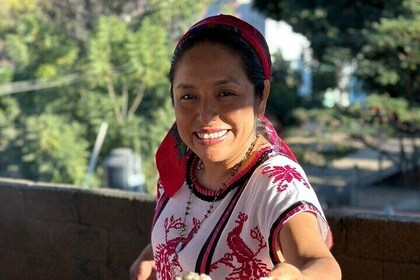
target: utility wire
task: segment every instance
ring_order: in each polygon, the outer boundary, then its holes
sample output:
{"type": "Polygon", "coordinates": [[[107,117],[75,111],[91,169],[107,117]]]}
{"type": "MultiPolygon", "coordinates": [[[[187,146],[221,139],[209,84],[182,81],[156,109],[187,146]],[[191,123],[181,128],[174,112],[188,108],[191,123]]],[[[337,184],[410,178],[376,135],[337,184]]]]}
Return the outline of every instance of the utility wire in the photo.
{"type": "MultiPolygon", "coordinates": [[[[71,74],[60,77],[55,80],[51,81],[43,80],[44,79],[28,80],[7,83],[3,84],[0,84],[0,97],[3,96],[15,94],[25,92],[41,90],[50,88],[59,87],[76,83],[80,79],[85,78],[88,76],[93,76],[98,75],[91,72],[87,72],[82,74],[76,73],[71,74]]],[[[128,62],[117,66],[116,65],[110,74],[115,75],[128,74],[137,71],[128,62]]]]}
{"type": "MultiPolygon", "coordinates": [[[[15,82],[11,82],[3,84],[0,84],[0,97],[2,96],[31,91],[35,91],[40,90],[68,85],[76,83],[80,79],[87,76],[91,76],[95,75],[91,73],[77,74],[73,73],[59,78],[53,81],[47,81],[42,79],[19,81],[15,82]]],[[[114,68],[111,75],[117,75],[131,73],[135,71],[127,62],[114,68]]]]}
{"type": "Polygon", "coordinates": [[[58,87],[75,83],[82,76],[79,74],[70,74],[57,79],[53,81],[46,81],[41,79],[15,82],[7,83],[0,86],[0,96],[2,96],[14,94],[24,92],[40,90],[50,88],[58,87]]]}

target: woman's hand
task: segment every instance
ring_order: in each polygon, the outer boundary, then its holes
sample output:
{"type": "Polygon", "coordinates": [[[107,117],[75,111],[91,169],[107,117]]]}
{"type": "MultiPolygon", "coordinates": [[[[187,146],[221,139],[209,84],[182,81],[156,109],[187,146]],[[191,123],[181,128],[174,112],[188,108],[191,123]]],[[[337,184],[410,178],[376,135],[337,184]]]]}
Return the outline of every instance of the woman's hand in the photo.
{"type": "Polygon", "coordinates": [[[155,263],[153,257],[153,251],[151,245],[149,244],[142,252],[138,258],[135,261],[130,268],[130,280],[156,280],[155,263]]]}

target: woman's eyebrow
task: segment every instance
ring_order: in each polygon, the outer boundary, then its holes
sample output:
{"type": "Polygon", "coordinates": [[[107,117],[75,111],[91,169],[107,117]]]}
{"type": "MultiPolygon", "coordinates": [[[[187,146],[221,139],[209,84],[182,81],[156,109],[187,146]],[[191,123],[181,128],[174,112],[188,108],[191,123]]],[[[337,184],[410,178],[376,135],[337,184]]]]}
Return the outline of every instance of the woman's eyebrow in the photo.
{"type": "MultiPolygon", "coordinates": [[[[216,85],[223,85],[233,83],[238,85],[242,85],[241,84],[236,78],[232,77],[226,77],[228,78],[224,78],[213,83],[216,85]]],[[[195,87],[191,84],[185,83],[186,82],[181,82],[175,86],[174,89],[191,89],[195,87]]]]}
{"type": "Polygon", "coordinates": [[[181,82],[182,83],[180,83],[177,85],[176,85],[175,89],[190,89],[195,87],[193,85],[181,82]]]}
{"type": "Polygon", "coordinates": [[[215,82],[216,85],[222,85],[226,84],[233,83],[240,85],[241,84],[236,78],[232,77],[228,77],[228,78],[220,80],[215,82]]]}

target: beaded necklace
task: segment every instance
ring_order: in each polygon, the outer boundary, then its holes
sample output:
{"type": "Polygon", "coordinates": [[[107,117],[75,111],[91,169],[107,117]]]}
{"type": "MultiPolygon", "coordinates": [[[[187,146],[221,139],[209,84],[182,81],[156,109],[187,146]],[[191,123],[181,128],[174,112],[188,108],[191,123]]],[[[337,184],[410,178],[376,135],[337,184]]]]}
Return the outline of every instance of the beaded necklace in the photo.
{"type": "MultiPolygon", "coordinates": [[[[203,218],[198,225],[198,226],[190,235],[192,239],[201,227],[202,223],[208,218],[214,209],[214,205],[222,191],[226,187],[229,180],[236,175],[239,169],[247,158],[249,157],[253,150],[255,146],[259,136],[257,133],[255,140],[251,144],[242,160],[235,164],[230,173],[229,176],[221,185],[217,190],[214,198],[206,212],[203,218]]],[[[186,244],[184,243],[186,227],[186,223],[187,217],[190,213],[192,201],[193,191],[193,184],[189,182],[189,187],[190,191],[188,200],[186,204],[184,217],[182,225],[180,229],[180,241],[174,250],[178,253],[184,248],[186,244]]],[[[203,162],[200,160],[196,169],[201,170],[203,167],[203,162]]]]}

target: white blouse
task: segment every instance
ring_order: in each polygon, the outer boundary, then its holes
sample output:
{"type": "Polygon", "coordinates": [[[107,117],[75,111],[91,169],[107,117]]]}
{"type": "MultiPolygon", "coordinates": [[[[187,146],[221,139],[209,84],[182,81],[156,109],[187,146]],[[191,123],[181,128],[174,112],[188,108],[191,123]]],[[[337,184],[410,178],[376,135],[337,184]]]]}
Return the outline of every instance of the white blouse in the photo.
{"type": "Polygon", "coordinates": [[[214,279],[222,280],[245,279],[249,280],[267,276],[275,264],[279,263],[277,239],[280,230],[285,223],[295,215],[303,211],[309,211],[317,216],[319,229],[328,246],[333,246],[330,230],[316,195],[300,165],[286,156],[268,147],[259,151],[250,164],[242,171],[233,177],[219,196],[213,191],[206,190],[192,180],[192,176],[197,165],[197,157],[193,156],[189,159],[186,180],[181,188],[171,197],[166,196],[162,185],[158,181],[158,193],[152,235],[152,242],[158,279],[169,280],[174,276],[186,271],[193,271],[207,274],[214,279]],[[181,238],[181,231],[185,215],[187,202],[191,193],[189,185],[193,186],[190,209],[185,222],[185,235],[181,238]],[[202,220],[216,196],[214,207],[208,218],[202,220]]]}

